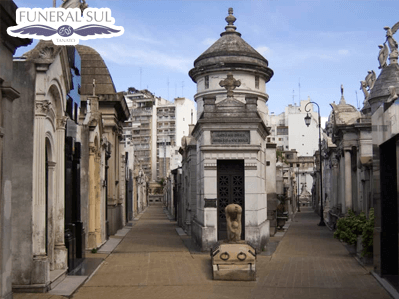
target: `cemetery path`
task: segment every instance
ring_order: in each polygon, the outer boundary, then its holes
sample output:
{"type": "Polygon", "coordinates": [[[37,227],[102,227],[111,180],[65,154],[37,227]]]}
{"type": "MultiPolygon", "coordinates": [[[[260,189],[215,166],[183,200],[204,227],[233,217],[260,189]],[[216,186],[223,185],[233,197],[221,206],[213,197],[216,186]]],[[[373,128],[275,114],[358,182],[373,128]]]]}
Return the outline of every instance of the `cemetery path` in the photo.
{"type": "Polygon", "coordinates": [[[319,217],[310,210],[305,208],[296,217],[272,256],[259,255],[257,262],[257,281],[245,282],[212,281],[209,253],[191,253],[176,232],[176,223],[167,219],[160,204],[149,207],[139,220],[113,252],[107,257],[102,265],[89,281],[84,284],[73,296],[74,299],[127,298],[169,298],[173,299],[186,298],[243,298],[335,298],[391,298],[388,294],[371,275],[352,258],[340,242],[332,238],[332,233],[325,227],[317,227],[319,217]]]}

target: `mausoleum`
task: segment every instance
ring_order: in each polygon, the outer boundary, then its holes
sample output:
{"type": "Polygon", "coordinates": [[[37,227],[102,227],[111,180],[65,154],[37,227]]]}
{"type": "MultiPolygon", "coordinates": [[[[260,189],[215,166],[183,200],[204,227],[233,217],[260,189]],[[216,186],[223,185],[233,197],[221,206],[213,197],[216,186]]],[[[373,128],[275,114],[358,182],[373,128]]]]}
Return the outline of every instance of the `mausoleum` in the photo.
{"type": "MultiPolygon", "coordinates": [[[[241,239],[248,241],[258,249],[263,248],[269,237],[269,222],[267,218],[266,136],[270,134],[262,116],[266,110],[267,95],[265,85],[273,75],[273,71],[268,67],[268,61],[241,38],[234,25],[236,19],[233,15],[233,9],[230,8],[226,20],[228,24],[218,41],[195,60],[194,67],[188,74],[197,85],[197,93],[194,97],[197,103],[198,121],[190,133],[195,140],[190,140],[190,147],[183,147],[181,151],[184,157],[184,150],[191,150],[183,161],[183,169],[191,169],[189,181],[197,181],[196,194],[188,197],[180,208],[189,210],[192,237],[202,250],[208,250],[219,241],[227,238],[225,207],[232,203],[239,204],[242,209],[242,222],[241,239]]],[[[183,190],[186,185],[183,172],[183,190]]]]}

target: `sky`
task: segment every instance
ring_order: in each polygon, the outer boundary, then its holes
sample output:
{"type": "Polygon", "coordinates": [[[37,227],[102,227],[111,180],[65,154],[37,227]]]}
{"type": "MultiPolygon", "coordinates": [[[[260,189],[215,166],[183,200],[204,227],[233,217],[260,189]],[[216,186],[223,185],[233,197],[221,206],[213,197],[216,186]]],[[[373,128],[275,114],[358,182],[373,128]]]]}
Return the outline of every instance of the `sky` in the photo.
{"type": "MultiPolygon", "coordinates": [[[[98,8],[109,7],[115,20],[115,25],[124,27],[125,33],[119,37],[83,41],[79,43],[92,47],[101,54],[111,74],[117,91],[126,91],[129,86],[141,89],[146,88],[155,94],[171,101],[176,97],[185,97],[193,100],[196,92],[196,85],[188,75],[195,59],[211,46],[220,36],[227,24],[225,20],[229,7],[233,8],[238,32],[242,33],[242,38],[267,59],[274,75],[266,85],[266,89],[269,96],[269,111],[278,114],[283,112],[285,106],[309,98],[319,104],[321,116],[327,117],[331,112],[330,102],[339,102],[341,95],[341,83],[344,88],[344,95],[347,103],[361,108],[365,96],[360,89],[360,81],[366,77],[368,70],[374,70],[378,76],[380,72],[377,58],[379,50],[378,46],[386,41],[384,26],[392,26],[399,21],[399,0],[342,1],[320,0],[305,1],[279,0],[212,1],[186,0],[177,1],[157,0],[128,0],[85,0],[89,6],[98,8]]],[[[39,8],[51,7],[54,0],[13,0],[18,7],[39,8]]],[[[19,48],[15,56],[20,56],[36,45],[37,39],[31,46],[19,48]]],[[[57,6],[61,6],[62,0],[57,0],[57,6]]],[[[395,37],[398,41],[399,33],[395,37]]]]}

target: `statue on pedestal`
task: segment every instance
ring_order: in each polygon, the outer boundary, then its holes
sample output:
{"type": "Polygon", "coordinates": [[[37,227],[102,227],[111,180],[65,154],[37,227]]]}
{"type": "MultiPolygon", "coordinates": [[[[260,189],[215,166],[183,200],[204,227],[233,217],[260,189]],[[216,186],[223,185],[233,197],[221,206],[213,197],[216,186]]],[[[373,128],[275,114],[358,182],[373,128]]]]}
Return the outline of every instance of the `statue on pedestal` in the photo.
{"type": "Polygon", "coordinates": [[[241,221],[242,209],[239,205],[235,204],[229,204],[225,209],[226,218],[227,224],[227,238],[228,242],[237,242],[241,240],[241,221]]]}
{"type": "Polygon", "coordinates": [[[382,45],[377,46],[380,48],[380,49],[378,57],[379,65],[380,63],[379,69],[383,68],[387,66],[387,64],[386,62],[389,55],[389,50],[386,44],[382,45]]]}

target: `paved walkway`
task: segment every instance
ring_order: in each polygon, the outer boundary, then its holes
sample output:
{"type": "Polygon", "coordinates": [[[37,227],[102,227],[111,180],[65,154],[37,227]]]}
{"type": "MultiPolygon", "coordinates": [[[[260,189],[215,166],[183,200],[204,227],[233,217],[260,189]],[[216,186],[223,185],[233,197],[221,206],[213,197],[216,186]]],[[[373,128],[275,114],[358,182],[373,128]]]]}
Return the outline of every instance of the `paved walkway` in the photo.
{"type": "Polygon", "coordinates": [[[175,223],[168,220],[160,205],[151,206],[89,281],[84,284],[73,296],[74,299],[127,298],[163,298],[167,299],[190,298],[237,298],[241,299],[250,298],[304,298],[308,299],[317,298],[362,298],[391,298],[388,294],[369,273],[352,258],[342,244],[332,237],[332,233],[326,228],[317,226],[319,219],[309,208],[298,214],[272,256],[258,256],[257,265],[257,281],[251,282],[212,281],[209,254],[190,253],[177,233],[175,223]]]}

